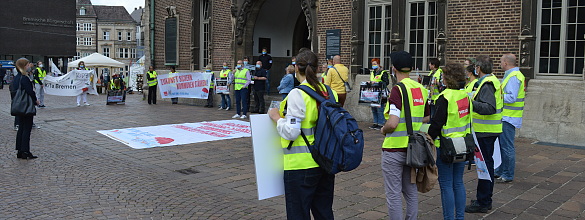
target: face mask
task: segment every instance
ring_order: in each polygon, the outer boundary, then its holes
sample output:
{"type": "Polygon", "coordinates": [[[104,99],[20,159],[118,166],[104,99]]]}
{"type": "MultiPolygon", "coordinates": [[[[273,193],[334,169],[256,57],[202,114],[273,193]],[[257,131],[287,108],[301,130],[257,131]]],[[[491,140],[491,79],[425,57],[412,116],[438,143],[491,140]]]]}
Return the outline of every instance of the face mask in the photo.
{"type": "Polygon", "coordinates": [[[333,68],[333,66],[332,65],[328,65],[327,68],[333,68]]]}
{"type": "Polygon", "coordinates": [[[243,61],[244,66],[245,65],[248,65],[248,61],[243,61]]]}
{"type": "Polygon", "coordinates": [[[266,51],[262,51],[262,54],[265,55],[268,53],[266,51]]]}
{"type": "Polygon", "coordinates": [[[293,60],[292,65],[296,65],[296,62],[294,61],[293,60]]]}
{"type": "Polygon", "coordinates": [[[43,64],[41,64],[38,66],[42,68],[43,66],[43,64]]]}
{"type": "Polygon", "coordinates": [[[478,69],[474,69],[474,75],[478,76],[476,75],[478,75],[477,70],[478,69]]]}
{"type": "Polygon", "coordinates": [[[235,67],[237,68],[241,68],[243,66],[239,64],[235,67]]]}
{"type": "Polygon", "coordinates": [[[84,65],[80,65],[80,68],[84,68],[85,66],[84,65]]]}
{"type": "Polygon", "coordinates": [[[223,69],[228,69],[228,67],[227,66],[223,66],[223,69]]]}
{"type": "Polygon", "coordinates": [[[259,69],[261,68],[261,65],[256,65],[256,68],[259,69]]]}
{"type": "Polygon", "coordinates": [[[26,71],[27,72],[31,72],[32,70],[31,66],[30,68],[29,66],[26,71]]]}
{"type": "Polygon", "coordinates": [[[206,72],[211,72],[211,70],[207,69],[206,72]]]}
{"type": "Polygon", "coordinates": [[[372,65],[372,69],[374,69],[374,70],[378,68],[378,65],[372,65]]]}

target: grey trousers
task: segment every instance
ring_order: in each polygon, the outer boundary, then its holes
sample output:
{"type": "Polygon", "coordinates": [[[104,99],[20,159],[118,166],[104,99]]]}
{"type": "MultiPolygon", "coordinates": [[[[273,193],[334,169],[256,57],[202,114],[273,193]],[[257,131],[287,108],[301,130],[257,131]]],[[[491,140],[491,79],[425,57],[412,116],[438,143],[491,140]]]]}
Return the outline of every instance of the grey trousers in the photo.
{"type": "Polygon", "coordinates": [[[418,207],[418,193],[416,184],[410,182],[411,167],[405,166],[406,156],[406,152],[390,152],[382,151],[381,165],[383,173],[385,190],[388,209],[389,219],[394,220],[401,220],[405,219],[412,220],[417,219],[418,207]],[[406,201],[406,218],[403,218],[402,195],[406,201]]]}
{"type": "Polygon", "coordinates": [[[37,99],[38,101],[39,99],[40,105],[40,106],[44,106],[44,90],[40,84],[35,84],[35,90],[37,91],[35,91],[37,99]]]}

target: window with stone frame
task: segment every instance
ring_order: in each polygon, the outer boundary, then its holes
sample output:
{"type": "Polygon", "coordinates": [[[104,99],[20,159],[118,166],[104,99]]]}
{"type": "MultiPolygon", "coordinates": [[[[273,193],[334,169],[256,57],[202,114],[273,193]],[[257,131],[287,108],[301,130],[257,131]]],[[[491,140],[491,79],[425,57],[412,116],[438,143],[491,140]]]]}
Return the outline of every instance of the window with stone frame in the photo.
{"type": "Polygon", "coordinates": [[[387,69],[389,68],[390,62],[391,45],[390,42],[391,38],[392,16],[392,11],[391,2],[384,0],[371,0],[367,2],[365,17],[366,24],[365,39],[366,44],[365,51],[366,56],[364,62],[365,66],[371,67],[371,59],[376,58],[380,58],[380,65],[387,69]]]}
{"type": "Polygon", "coordinates": [[[538,0],[537,7],[537,20],[535,72],[538,75],[550,75],[555,76],[559,75],[574,76],[582,76],[584,72],[585,54],[585,1],[581,0],[538,0]]]}
{"type": "Polygon", "coordinates": [[[110,32],[108,31],[103,31],[103,40],[110,40],[110,32]]]}
{"type": "Polygon", "coordinates": [[[421,71],[428,71],[428,59],[437,57],[437,50],[436,52],[437,45],[435,40],[437,33],[438,26],[437,19],[437,2],[433,1],[409,0],[406,9],[407,7],[406,31],[405,50],[411,53],[414,63],[414,72],[417,69],[421,71]]]}
{"type": "Polygon", "coordinates": [[[108,47],[104,47],[103,50],[103,55],[107,57],[110,57],[110,48],[108,47]]]}
{"type": "Polygon", "coordinates": [[[201,52],[201,68],[205,67],[206,66],[210,63],[210,53],[209,49],[210,37],[210,21],[209,8],[210,4],[209,0],[202,0],[201,3],[201,14],[200,12],[201,18],[201,34],[200,41],[202,49],[201,52]]]}

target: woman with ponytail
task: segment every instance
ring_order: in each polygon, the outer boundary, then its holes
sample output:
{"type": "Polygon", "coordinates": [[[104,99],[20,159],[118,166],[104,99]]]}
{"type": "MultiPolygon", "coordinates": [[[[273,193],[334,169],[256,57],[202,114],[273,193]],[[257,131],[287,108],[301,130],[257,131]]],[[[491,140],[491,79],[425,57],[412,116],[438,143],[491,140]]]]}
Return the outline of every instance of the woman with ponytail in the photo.
{"type": "MultiPolygon", "coordinates": [[[[281,147],[284,153],[284,179],[287,219],[311,219],[311,212],[314,219],[334,219],[332,208],[335,176],[326,172],[314,161],[303,136],[304,135],[310,144],[314,142],[314,134],[318,116],[318,102],[300,89],[294,88],[282,102],[279,109],[270,109],[268,113],[272,120],[276,122],[277,130],[281,138],[281,147]]],[[[295,76],[298,81],[314,90],[319,94],[327,98],[332,95],[337,99],[337,94],[327,94],[327,90],[324,84],[320,83],[317,77],[318,63],[317,56],[311,51],[306,49],[301,51],[296,57],[295,76]]]]}

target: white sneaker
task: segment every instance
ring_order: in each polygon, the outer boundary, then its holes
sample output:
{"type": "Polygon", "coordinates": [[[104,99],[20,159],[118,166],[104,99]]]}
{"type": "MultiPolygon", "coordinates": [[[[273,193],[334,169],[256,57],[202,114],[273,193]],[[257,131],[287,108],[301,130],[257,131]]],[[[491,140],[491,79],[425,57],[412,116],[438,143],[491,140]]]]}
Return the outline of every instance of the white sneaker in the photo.
{"type": "Polygon", "coordinates": [[[236,114],[233,116],[231,117],[233,118],[240,118],[240,115],[236,114]]]}
{"type": "Polygon", "coordinates": [[[78,107],[82,106],[78,103],[77,106],[78,107]]]}
{"type": "Polygon", "coordinates": [[[88,103],[84,103],[85,106],[90,106],[90,104],[88,103]]]}
{"type": "Polygon", "coordinates": [[[219,110],[223,110],[223,108],[221,106],[217,109],[219,110]]]}
{"type": "Polygon", "coordinates": [[[246,119],[248,117],[245,115],[243,115],[239,118],[242,119],[246,119]]]}
{"type": "Polygon", "coordinates": [[[230,107],[228,107],[225,109],[226,111],[230,110],[230,107]]]}

